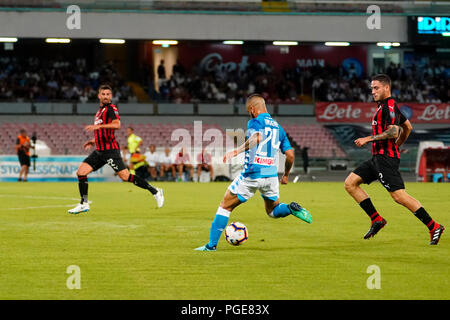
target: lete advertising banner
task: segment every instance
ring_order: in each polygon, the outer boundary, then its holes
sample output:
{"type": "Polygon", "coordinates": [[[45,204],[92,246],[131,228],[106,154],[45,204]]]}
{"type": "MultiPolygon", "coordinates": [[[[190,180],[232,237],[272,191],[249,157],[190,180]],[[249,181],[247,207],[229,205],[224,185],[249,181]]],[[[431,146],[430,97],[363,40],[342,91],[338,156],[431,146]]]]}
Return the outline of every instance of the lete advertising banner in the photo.
{"type": "MultiPolygon", "coordinates": [[[[351,123],[370,123],[377,107],[376,103],[344,102],[317,102],[315,108],[316,118],[318,122],[351,123]]],[[[434,104],[430,103],[426,104],[414,103],[398,103],[397,105],[404,116],[414,123],[421,123],[440,124],[445,123],[450,124],[450,104],[440,103],[442,104],[434,104]]]]}
{"type": "MultiPolygon", "coordinates": [[[[32,161],[28,176],[28,181],[64,181],[77,182],[76,172],[80,164],[85,158],[85,156],[50,156],[48,157],[38,157],[36,160],[36,170],[33,169],[33,163],[32,161]]],[[[0,181],[17,181],[20,170],[20,165],[17,156],[10,155],[12,156],[0,156],[0,181]]],[[[114,176],[114,172],[107,164],[104,167],[89,175],[89,181],[121,181],[116,177],[114,176]]]]}

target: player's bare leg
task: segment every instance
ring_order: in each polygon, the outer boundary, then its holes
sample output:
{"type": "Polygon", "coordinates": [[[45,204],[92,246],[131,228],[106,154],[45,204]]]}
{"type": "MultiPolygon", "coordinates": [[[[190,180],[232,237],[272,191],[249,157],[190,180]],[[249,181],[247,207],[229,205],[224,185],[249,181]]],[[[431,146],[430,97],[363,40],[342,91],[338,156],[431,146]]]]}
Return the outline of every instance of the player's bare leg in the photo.
{"type": "Polygon", "coordinates": [[[280,218],[285,217],[292,214],[294,216],[308,223],[312,223],[312,217],[310,213],[304,208],[296,202],[292,202],[288,205],[284,203],[280,203],[279,199],[279,198],[275,201],[268,199],[264,199],[266,213],[267,213],[269,217],[276,218],[280,218]]]}
{"type": "Polygon", "coordinates": [[[354,173],[353,172],[348,175],[345,181],[345,189],[354,199],[358,204],[369,197],[369,196],[360,186],[363,182],[362,178],[354,173]]]}
{"type": "Polygon", "coordinates": [[[230,212],[231,212],[238,206],[242,203],[239,199],[237,195],[232,193],[228,190],[226,190],[224,197],[220,204],[220,207],[230,212]]]}
{"type": "Polygon", "coordinates": [[[232,193],[228,189],[225,193],[224,197],[219,206],[217,210],[216,215],[211,225],[210,234],[210,238],[209,243],[194,250],[198,251],[216,251],[216,247],[219,240],[220,236],[228,223],[229,217],[232,211],[238,206],[242,203],[239,199],[237,195],[232,193]]]}
{"type": "Polygon", "coordinates": [[[358,175],[352,172],[348,176],[345,181],[345,189],[349,194],[361,207],[371,219],[372,222],[369,231],[364,235],[364,239],[369,239],[376,235],[387,223],[385,219],[380,216],[373,205],[369,196],[360,186],[363,182],[363,179],[358,175]]]}
{"type": "Polygon", "coordinates": [[[93,169],[90,165],[85,162],[82,162],[76,173],[78,177],[79,176],[86,176],[92,172],[93,170],[93,169]]]}
{"type": "Polygon", "coordinates": [[[390,193],[391,196],[395,202],[407,208],[413,213],[415,212],[422,206],[420,202],[408,194],[405,190],[406,189],[401,189],[390,193]]]}

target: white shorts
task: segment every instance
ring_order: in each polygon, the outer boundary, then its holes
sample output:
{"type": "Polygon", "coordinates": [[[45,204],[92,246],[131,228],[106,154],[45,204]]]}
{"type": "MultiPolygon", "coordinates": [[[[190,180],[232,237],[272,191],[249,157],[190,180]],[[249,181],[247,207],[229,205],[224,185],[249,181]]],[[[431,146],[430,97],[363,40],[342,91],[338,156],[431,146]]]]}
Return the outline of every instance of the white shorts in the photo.
{"type": "Polygon", "coordinates": [[[273,177],[261,178],[253,179],[248,177],[244,178],[242,175],[238,175],[230,185],[228,189],[231,193],[236,194],[241,202],[245,202],[252,197],[253,197],[257,190],[259,190],[263,199],[267,200],[276,201],[279,196],[279,184],[278,177],[273,177]]]}

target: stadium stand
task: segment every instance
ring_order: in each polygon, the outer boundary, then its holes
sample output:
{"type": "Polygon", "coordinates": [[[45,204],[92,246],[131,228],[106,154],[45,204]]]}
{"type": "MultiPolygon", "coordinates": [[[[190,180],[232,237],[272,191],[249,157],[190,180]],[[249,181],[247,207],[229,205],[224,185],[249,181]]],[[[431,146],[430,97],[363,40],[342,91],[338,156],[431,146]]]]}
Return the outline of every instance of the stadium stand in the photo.
{"type": "MultiPolygon", "coordinates": [[[[0,125],[0,136],[4,137],[0,143],[0,154],[10,154],[14,152],[14,145],[17,134],[23,127],[29,135],[35,132],[39,139],[45,142],[50,149],[53,155],[85,154],[86,153],[82,148],[83,143],[92,138],[92,134],[85,133],[83,129],[88,123],[4,123],[0,125]]],[[[284,127],[294,146],[298,150],[304,147],[308,147],[310,151],[310,157],[315,158],[345,158],[346,154],[339,145],[336,139],[322,125],[316,124],[301,125],[287,124],[284,127]]],[[[131,125],[135,131],[144,141],[144,148],[153,143],[158,147],[170,146],[171,147],[175,146],[180,140],[172,140],[172,135],[177,130],[181,129],[189,132],[191,139],[190,144],[194,146],[195,129],[193,124],[180,124],[175,122],[173,123],[153,124],[141,123],[131,125]]],[[[231,138],[226,135],[226,131],[219,124],[208,124],[202,123],[202,136],[208,129],[215,129],[219,130],[223,137],[231,138]]],[[[117,135],[118,141],[122,146],[126,146],[126,137],[125,130],[121,130],[117,135]]]]}
{"type": "Polygon", "coordinates": [[[115,95],[113,99],[116,102],[131,102],[135,101],[135,97],[131,89],[117,71],[112,62],[107,62],[97,67],[88,68],[86,59],[80,58],[73,60],[60,58],[46,59],[39,58],[32,56],[25,58],[10,57],[5,55],[0,57],[0,101],[14,101],[18,102],[27,101],[43,102],[54,101],[71,101],[88,102],[97,101],[97,94],[96,90],[100,83],[110,83],[115,89],[115,95]]]}
{"type": "MultiPolygon", "coordinates": [[[[58,155],[85,154],[87,152],[82,149],[83,143],[92,138],[92,133],[87,133],[83,130],[87,123],[4,123],[0,125],[0,135],[2,139],[0,142],[0,154],[13,154],[15,142],[18,133],[22,128],[26,130],[29,135],[36,133],[38,139],[44,141],[51,150],[51,154],[58,155]]],[[[192,140],[190,142],[193,146],[194,132],[194,124],[183,124],[171,123],[169,124],[133,124],[134,131],[143,139],[145,148],[150,144],[154,144],[158,147],[170,146],[172,147],[177,144],[180,140],[172,140],[171,137],[173,132],[178,129],[184,129],[189,132],[192,140]]],[[[202,135],[209,129],[218,129],[224,137],[226,133],[218,124],[202,124],[202,135]]],[[[117,138],[122,147],[127,145],[126,130],[122,130],[117,134],[117,138]]]]}
{"type": "Polygon", "coordinates": [[[299,148],[308,147],[310,151],[309,153],[310,157],[317,158],[345,158],[346,154],[341,148],[335,138],[321,125],[285,125],[284,127],[288,135],[291,139],[299,148]]]}
{"type": "MultiPolygon", "coordinates": [[[[100,83],[109,82],[115,89],[114,102],[139,102],[134,91],[146,87],[148,92],[141,99],[147,101],[150,97],[160,103],[188,103],[203,102],[229,104],[244,104],[247,96],[255,92],[263,93],[269,103],[282,104],[292,104],[309,103],[313,101],[357,101],[364,102],[371,101],[369,86],[370,76],[357,77],[346,69],[318,65],[308,69],[297,67],[288,69],[276,74],[270,66],[263,66],[253,63],[241,72],[224,72],[220,70],[204,73],[194,68],[173,73],[169,80],[161,82],[160,88],[154,88],[145,81],[133,85],[133,91],[128,84],[129,79],[124,79],[115,68],[113,62],[108,62],[96,68],[88,68],[85,59],[68,60],[52,59],[43,60],[33,57],[26,59],[10,58],[6,56],[0,58],[0,101],[14,101],[18,102],[29,101],[41,102],[56,101],[74,101],[84,103],[96,101],[96,89],[100,83]]],[[[420,103],[444,103],[450,101],[450,83],[449,64],[438,63],[419,66],[412,64],[405,66],[390,64],[384,71],[393,78],[393,95],[400,101],[416,101],[420,103]]]]}

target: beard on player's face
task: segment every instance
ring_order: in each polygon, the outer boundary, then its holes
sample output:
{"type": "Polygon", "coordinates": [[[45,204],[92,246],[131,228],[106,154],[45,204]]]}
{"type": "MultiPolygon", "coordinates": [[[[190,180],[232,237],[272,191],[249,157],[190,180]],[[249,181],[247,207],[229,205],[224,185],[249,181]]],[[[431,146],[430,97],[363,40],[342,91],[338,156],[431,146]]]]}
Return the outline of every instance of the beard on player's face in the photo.
{"type": "Polygon", "coordinates": [[[103,104],[109,104],[111,101],[112,100],[108,97],[100,97],[100,102],[103,104]]]}
{"type": "Polygon", "coordinates": [[[250,116],[252,119],[255,118],[257,117],[255,116],[253,110],[254,112],[254,108],[253,107],[249,107],[251,108],[248,108],[248,112],[250,116]]]}
{"type": "Polygon", "coordinates": [[[384,89],[380,89],[379,91],[373,94],[373,98],[375,102],[378,102],[385,99],[386,97],[386,91],[384,89]]]}

